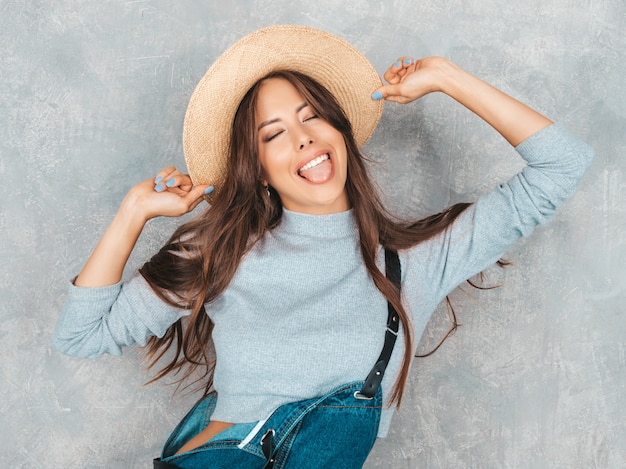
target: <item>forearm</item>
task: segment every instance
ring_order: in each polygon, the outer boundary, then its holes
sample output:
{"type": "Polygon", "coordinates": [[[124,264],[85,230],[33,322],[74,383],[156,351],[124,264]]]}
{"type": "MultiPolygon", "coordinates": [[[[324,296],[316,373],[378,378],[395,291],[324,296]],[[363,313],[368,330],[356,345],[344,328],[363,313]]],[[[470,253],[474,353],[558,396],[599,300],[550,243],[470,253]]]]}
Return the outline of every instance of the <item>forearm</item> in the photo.
{"type": "Polygon", "coordinates": [[[507,140],[511,145],[516,146],[535,133],[551,124],[551,120],[524,104],[460,68],[447,60],[441,60],[438,65],[441,80],[440,90],[451,97],[487,122],[507,140]]]}
{"type": "Polygon", "coordinates": [[[483,81],[475,77],[449,61],[441,57],[429,57],[415,61],[409,57],[401,57],[385,72],[384,77],[389,84],[381,87],[372,94],[372,99],[381,99],[406,104],[432,92],[439,91],[448,95],[479,116],[497,130],[508,141],[515,147],[529,137],[552,123],[548,118],[483,81]]]}
{"type": "Polygon", "coordinates": [[[139,209],[133,195],[129,194],[123,202],[113,220],[98,243],[82,270],[74,282],[75,286],[88,287],[101,287],[115,284],[121,280],[125,266],[146,222],[145,218],[139,209]]]}

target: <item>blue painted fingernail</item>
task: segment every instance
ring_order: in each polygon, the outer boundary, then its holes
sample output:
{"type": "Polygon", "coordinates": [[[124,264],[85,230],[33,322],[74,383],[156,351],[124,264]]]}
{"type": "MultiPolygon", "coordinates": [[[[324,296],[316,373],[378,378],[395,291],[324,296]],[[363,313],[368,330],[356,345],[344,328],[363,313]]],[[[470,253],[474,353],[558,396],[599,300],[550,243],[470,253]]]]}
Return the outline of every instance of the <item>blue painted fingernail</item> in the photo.
{"type": "Polygon", "coordinates": [[[155,180],[155,184],[157,184],[162,181],[163,177],[162,176],[158,176],[155,180]]]}
{"type": "Polygon", "coordinates": [[[162,184],[159,184],[155,186],[155,191],[158,192],[162,192],[165,188],[166,187],[162,184]]]}
{"type": "Polygon", "coordinates": [[[379,100],[383,98],[382,92],[378,91],[375,91],[372,95],[372,99],[377,100],[379,100]]]}
{"type": "Polygon", "coordinates": [[[402,65],[400,61],[397,62],[393,65],[396,67],[400,67],[402,65]]]}
{"type": "Polygon", "coordinates": [[[166,185],[167,187],[171,187],[175,185],[175,179],[171,178],[173,179],[169,179],[166,183],[166,185]]]}
{"type": "Polygon", "coordinates": [[[406,58],[404,61],[404,62],[406,65],[410,65],[413,61],[413,59],[411,58],[406,58]]]}
{"type": "Polygon", "coordinates": [[[211,194],[214,190],[214,186],[211,186],[207,187],[204,191],[205,195],[207,195],[211,194]]]}

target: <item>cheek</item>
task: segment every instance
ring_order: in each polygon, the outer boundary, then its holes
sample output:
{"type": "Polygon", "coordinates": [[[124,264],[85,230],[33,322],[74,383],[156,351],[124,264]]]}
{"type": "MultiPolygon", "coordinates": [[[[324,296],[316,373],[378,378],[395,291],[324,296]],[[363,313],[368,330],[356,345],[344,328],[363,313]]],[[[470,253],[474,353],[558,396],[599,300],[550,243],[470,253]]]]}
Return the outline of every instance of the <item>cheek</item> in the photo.
{"type": "Polygon", "coordinates": [[[279,173],[281,166],[280,160],[277,156],[275,152],[265,151],[259,153],[259,160],[261,171],[261,175],[266,181],[271,180],[277,177],[279,173]]]}
{"type": "Polygon", "coordinates": [[[265,144],[262,149],[260,148],[258,152],[258,157],[262,167],[269,171],[283,167],[287,167],[290,163],[292,158],[292,154],[289,146],[282,142],[272,142],[269,144],[265,144]]]}

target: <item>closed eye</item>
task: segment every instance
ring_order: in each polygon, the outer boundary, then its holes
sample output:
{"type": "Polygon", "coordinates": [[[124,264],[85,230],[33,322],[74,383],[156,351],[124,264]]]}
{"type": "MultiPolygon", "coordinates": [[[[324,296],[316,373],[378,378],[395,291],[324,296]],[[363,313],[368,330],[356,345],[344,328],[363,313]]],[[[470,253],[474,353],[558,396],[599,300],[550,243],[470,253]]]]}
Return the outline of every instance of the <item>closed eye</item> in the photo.
{"type": "Polygon", "coordinates": [[[283,132],[281,129],[280,131],[273,133],[271,133],[262,140],[266,143],[269,142],[275,138],[283,132]]]}

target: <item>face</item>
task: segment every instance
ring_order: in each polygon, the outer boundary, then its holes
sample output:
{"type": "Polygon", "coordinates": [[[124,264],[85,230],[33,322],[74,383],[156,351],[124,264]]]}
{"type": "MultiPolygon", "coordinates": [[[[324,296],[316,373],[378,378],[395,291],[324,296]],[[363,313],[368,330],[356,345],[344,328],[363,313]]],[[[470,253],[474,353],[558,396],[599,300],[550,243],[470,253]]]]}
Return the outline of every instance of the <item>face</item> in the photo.
{"type": "Polygon", "coordinates": [[[258,156],[262,167],[264,181],[274,188],[280,196],[283,206],[287,210],[311,214],[324,214],[335,213],[347,210],[350,206],[345,188],[347,169],[347,155],[346,146],[342,134],[323,119],[317,117],[314,111],[306,102],[291,83],[282,78],[266,79],[260,86],[255,109],[255,121],[258,134],[258,156]]]}

